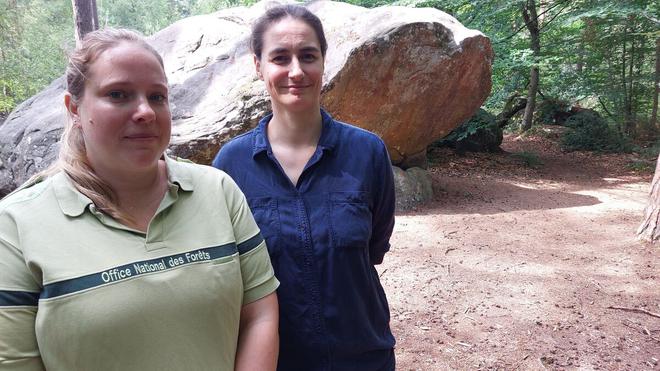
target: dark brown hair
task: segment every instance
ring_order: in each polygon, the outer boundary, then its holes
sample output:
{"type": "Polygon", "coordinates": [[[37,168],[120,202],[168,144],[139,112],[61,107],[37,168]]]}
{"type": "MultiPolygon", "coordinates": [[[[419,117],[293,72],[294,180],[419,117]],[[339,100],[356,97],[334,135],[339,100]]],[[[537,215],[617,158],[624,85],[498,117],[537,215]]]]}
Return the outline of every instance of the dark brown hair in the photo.
{"type": "Polygon", "coordinates": [[[322,56],[325,57],[327,49],[327,42],[324,33],[323,26],[319,18],[306,8],[302,6],[293,4],[286,4],[274,7],[267,10],[264,15],[257,19],[252,28],[252,33],[250,43],[252,51],[258,59],[261,59],[263,44],[263,36],[270,26],[279,21],[287,17],[302,21],[309,25],[315,32],[320,44],[322,56]]]}

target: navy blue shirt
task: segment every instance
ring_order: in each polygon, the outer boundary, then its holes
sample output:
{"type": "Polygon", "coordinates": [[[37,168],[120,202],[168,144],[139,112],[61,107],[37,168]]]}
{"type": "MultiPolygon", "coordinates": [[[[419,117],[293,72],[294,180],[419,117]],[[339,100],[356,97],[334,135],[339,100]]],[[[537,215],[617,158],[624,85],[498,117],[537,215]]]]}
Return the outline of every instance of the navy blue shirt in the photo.
{"type": "Polygon", "coordinates": [[[389,327],[389,310],[385,294],[373,265],[381,263],[389,247],[389,240],[393,229],[395,201],[392,170],[386,147],[380,138],[365,130],[334,120],[322,110],[322,132],[315,152],[305,167],[296,186],[291,183],[274,156],[266,135],[266,129],[272,115],[263,118],[257,127],[224,145],[212,164],[232,176],[247,197],[249,205],[266,241],[276,275],[281,283],[278,293],[280,309],[280,351],[278,370],[393,370],[395,362],[393,348],[395,341],[389,327]]]}

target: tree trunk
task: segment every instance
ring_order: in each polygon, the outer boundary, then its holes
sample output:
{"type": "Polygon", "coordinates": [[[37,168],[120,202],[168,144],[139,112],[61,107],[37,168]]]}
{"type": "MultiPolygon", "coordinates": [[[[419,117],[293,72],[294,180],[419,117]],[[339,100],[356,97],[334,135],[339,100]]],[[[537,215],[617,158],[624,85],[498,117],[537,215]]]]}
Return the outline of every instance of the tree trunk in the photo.
{"type": "Polygon", "coordinates": [[[621,60],[622,64],[621,71],[621,77],[623,97],[623,112],[624,116],[622,125],[619,126],[621,134],[626,132],[627,123],[630,119],[628,112],[628,104],[629,98],[627,92],[628,92],[626,83],[627,79],[626,74],[626,60],[627,56],[626,51],[627,37],[627,33],[628,27],[624,25],[623,36],[623,44],[621,60]]]}
{"type": "Polygon", "coordinates": [[[497,115],[496,120],[497,125],[502,129],[507,126],[511,118],[520,111],[526,107],[527,99],[520,94],[515,92],[511,95],[510,95],[501,113],[497,115]]]}
{"type": "Polygon", "coordinates": [[[651,186],[650,199],[645,211],[645,217],[637,232],[637,237],[642,240],[654,243],[660,239],[660,159],[660,155],[656,165],[655,174],[651,186]]]}
{"type": "Polygon", "coordinates": [[[525,108],[521,130],[523,132],[528,130],[532,127],[533,117],[535,109],[535,105],[536,97],[538,89],[539,81],[539,72],[538,67],[535,66],[531,68],[530,75],[530,83],[528,89],[527,100],[525,108]]]}
{"type": "Polygon", "coordinates": [[[72,0],[74,18],[76,42],[78,46],[85,35],[90,32],[98,29],[98,18],[96,0],[72,0]]]}
{"type": "Polygon", "coordinates": [[[628,69],[629,69],[628,74],[629,81],[628,94],[628,106],[626,107],[626,111],[628,118],[626,122],[626,134],[633,135],[635,131],[635,122],[634,101],[635,94],[634,93],[634,77],[633,70],[634,66],[636,49],[635,46],[635,33],[636,31],[634,23],[634,18],[632,18],[630,28],[631,38],[628,69]]]}
{"type": "Polygon", "coordinates": [[[653,104],[651,118],[651,125],[658,128],[657,112],[658,112],[658,99],[660,91],[660,38],[656,38],[655,63],[655,90],[653,98],[653,104]]]}
{"type": "Polygon", "coordinates": [[[528,87],[527,102],[524,113],[521,129],[523,132],[531,128],[535,109],[535,103],[539,85],[539,70],[537,65],[540,54],[540,37],[539,20],[537,14],[535,0],[527,0],[522,7],[522,15],[525,22],[526,26],[530,33],[532,52],[533,50],[534,64],[530,71],[530,82],[528,87]]]}

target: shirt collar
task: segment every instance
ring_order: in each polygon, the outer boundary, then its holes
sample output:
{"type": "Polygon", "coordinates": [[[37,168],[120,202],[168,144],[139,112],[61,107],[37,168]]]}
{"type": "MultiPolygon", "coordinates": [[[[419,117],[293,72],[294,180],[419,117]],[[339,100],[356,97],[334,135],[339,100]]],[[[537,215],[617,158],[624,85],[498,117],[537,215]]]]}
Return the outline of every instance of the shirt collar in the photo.
{"type": "MultiPolygon", "coordinates": [[[[319,139],[318,147],[322,150],[332,151],[336,146],[339,136],[339,127],[334,120],[325,110],[321,109],[322,123],[322,131],[321,136],[319,139]]],[[[270,145],[267,136],[267,126],[272,117],[272,113],[261,119],[254,131],[253,142],[253,157],[262,152],[269,151],[270,145]]]]}
{"type": "Polygon", "coordinates": [[[181,190],[186,191],[194,191],[194,183],[188,166],[185,165],[185,163],[192,164],[192,162],[178,157],[174,158],[171,158],[165,154],[164,156],[168,173],[168,179],[171,184],[177,184],[181,190]]]}
{"type": "MultiPolygon", "coordinates": [[[[68,177],[64,172],[59,172],[52,177],[53,187],[57,200],[61,209],[64,214],[73,217],[79,217],[93,202],[88,197],[78,191],[68,177]]],[[[168,175],[168,180],[170,184],[176,184],[182,191],[193,191],[194,187],[191,175],[187,167],[180,162],[187,160],[173,159],[164,154],[168,175]]]]}
{"type": "Polygon", "coordinates": [[[56,198],[63,213],[68,216],[75,217],[80,216],[92,202],[89,198],[78,191],[66,174],[62,171],[54,175],[52,179],[53,188],[56,198]]]}

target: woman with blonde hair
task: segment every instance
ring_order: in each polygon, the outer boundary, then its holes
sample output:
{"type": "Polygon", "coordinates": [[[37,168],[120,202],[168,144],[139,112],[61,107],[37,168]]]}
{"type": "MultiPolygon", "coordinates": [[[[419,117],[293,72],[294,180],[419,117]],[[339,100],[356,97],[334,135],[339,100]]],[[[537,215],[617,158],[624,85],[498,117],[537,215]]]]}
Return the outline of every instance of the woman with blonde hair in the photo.
{"type": "Polygon", "coordinates": [[[278,347],[276,290],[277,285],[262,236],[238,187],[228,176],[214,169],[171,158],[164,154],[170,139],[171,124],[167,82],[161,57],[142,37],[131,31],[107,29],[87,34],[80,47],[71,54],[66,74],[67,88],[64,99],[69,117],[62,139],[59,158],[55,165],[0,201],[0,369],[39,370],[202,370],[221,369],[266,370],[275,368],[278,347]]]}

